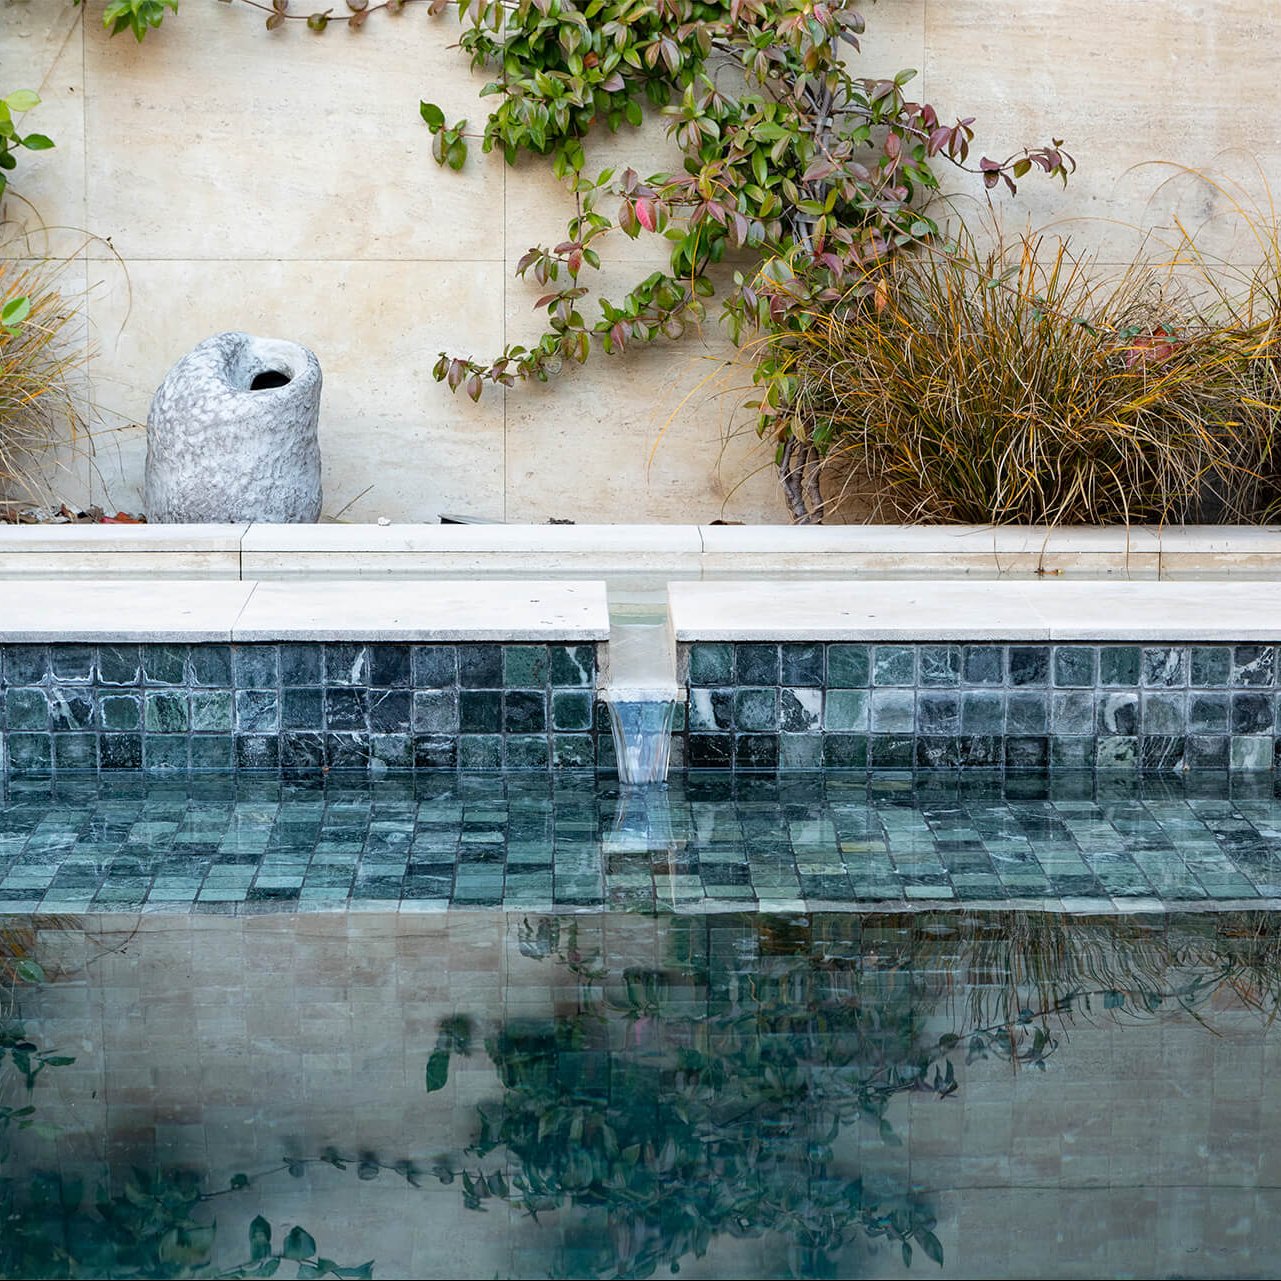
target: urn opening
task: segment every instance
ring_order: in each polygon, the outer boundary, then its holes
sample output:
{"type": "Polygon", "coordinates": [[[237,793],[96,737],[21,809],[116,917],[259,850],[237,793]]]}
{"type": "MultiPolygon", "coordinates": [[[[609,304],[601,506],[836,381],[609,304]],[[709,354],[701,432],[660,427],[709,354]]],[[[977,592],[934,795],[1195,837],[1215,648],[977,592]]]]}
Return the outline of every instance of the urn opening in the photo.
{"type": "Polygon", "coordinates": [[[249,390],[254,391],[273,389],[286,386],[293,380],[290,373],[278,369],[268,368],[254,374],[249,383],[249,390]]]}

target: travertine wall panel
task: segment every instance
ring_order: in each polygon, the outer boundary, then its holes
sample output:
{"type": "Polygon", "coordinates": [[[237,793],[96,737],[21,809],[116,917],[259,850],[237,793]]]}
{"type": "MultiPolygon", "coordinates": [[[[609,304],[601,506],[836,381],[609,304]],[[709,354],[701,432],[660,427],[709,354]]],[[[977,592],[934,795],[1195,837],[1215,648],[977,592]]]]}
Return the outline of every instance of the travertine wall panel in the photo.
{"type": "MultiPolygon", "coordinates": [[[[0,88],[36,87],[45,101],[27,125],[55,136],[56,151],[22,155],[17,184],[48,228],[39,243],[11,238],[9,253],[72,252],[91,233],[91,375],[105,424],[94,466],[75,460],[54,478],[58,496],[130,509],[140,506],[144,421],[152,392],[169,365],[198,340],[228,326],[292,338],[316,349],[327,376],[321,427],[328,515],[355,499],[343,519],[433,520],[443,511],[512,520],[786,520],[768,456],[730,390],[749,381],[713,322],[701,336],[573,371],[550,387],[519,388],[472,406],[429,379],[439,349],[482,355],[537,335],[536,285],[510,278],[527,247],[560,239],[572,200],[541,163],[527,158],[514,168],[477,152],[461,175],[436,168],[416,105],[424,97],[479,124],[488,105],[458,49],[452,18],[432,20],[416,5],[396,19],[378,13],[361,34],[262,30],[262,15],[241,4],[186,3],[142,44],[101,30],[102,0],[75,9],[67,0],[0,0],[0,88]]],[[[1253,194],[1281,157],[1273,51],[1281,0],[886,0],[866,6],[869,28],[857,66],[870,75],[920,68],[910,91],[948,114],[977,115],[976,152],[998,155],[1061,135],[1081,165],[1068,191],[1029,176],[1015,201],[997,202],[1011,226],[1054,224],[1113,264],[1134,252],[1139,224],[1172,235],[1177,218],[1194,229],[1210,222],[1212,249],[1234,256],[1251,252],[1223,191],[1146,163],[1160,158],[1241,179],[1253,194]]],[[[655,116],[641,129],[589,141],[589,165],[631,165],[643,173],[671,165],[674,152],[655,116]]],[[[661,244],[613,235],[603,282],[614,295],[663,262],[661,244]]],[[[984,209],[984,196],[974,180],[952,179],[963,213],[984,209]]],[[[37,218],[13,197],[6,212],[31,227],[37,218]]]]}

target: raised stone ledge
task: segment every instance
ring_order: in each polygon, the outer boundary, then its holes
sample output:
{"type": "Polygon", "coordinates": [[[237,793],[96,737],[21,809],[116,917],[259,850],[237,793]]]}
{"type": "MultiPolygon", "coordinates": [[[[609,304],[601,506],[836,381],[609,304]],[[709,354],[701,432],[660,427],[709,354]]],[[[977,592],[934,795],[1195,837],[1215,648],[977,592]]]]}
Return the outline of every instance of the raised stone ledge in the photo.
{"type": "Polygon", "coordinates": [[[1281,529],[1242,526],[1061,528],[952,526],[440,525],[254,525],[92,526],[0,526],[0,575],[37,577],[158,575],[170,577],[263,578],[398,576],[483,573],[553,575],[634,572],[654,574],[788,574],[804,572],[885,578],[1082,576],[1123,579],[1281,576],[1281,529]]]}
{"type": "Polygon", "coordinates": [[[1059,641],[1269,642],[1281,639],[1281,582],[1139,582],[892,581],[862,580],[805,582],[757,580],[671,583],[668,588],[671,625],[677,642],[708,641],[1059,641]]]}
{"type": "Polygon", "coordinates": [[[286,582],[171,580],[158,583],[147,580],[0,579],[0,643],[133,642],[247,642],[308,640],[421,641],[597,641],[608,637],[608,616],[604,583],[592,581],[547,582],[527,580],[376,582],[362,581],[286,582]]]}

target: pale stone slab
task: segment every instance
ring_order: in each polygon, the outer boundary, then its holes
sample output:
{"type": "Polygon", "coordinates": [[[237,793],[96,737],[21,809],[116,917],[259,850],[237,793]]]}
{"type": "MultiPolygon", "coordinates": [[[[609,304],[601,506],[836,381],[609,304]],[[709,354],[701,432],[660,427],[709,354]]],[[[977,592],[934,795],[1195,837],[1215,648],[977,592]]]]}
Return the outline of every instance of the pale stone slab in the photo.
{"type": "Polygon", "coordinates": [[[786,582],[754,580],[669,584],[669,608],[676,641],[713,640],[837,641],[842,640],[1044,640],[1050,637],[1049,624],[1029,602],[1027,584],[1003,582],[968,583],[951,580],[786,582]]]}
{"type": "Polygon", "coordinates": [[[700,540],[695,526],[541,526],[495,525],[392,525],[252,526],[243,547],[244,574],[249,577],[404,575],[429,575],[437,573],[570,574],[698,572],[700,540]]]}
{"type": "Polygon", "coordinates": [[[731,573],[749,557],[755,570],[774,573],[841,572],[888,577],[942,576],[965,577],[1090,575],[1097,577],[1158,577],[1158,544],[1151,530],[1095,527],[1059,528],[1032,527],[851,525],[847,526],[702,526],[705,570],[731,573]]]}
{"type": "Polygon", "coordinates": [[[0,555],[37,554],[94,554],[140,552],[158,554],[238,552],[243,538],[251,526],[247,524],[175,524],[153,525],[138,524],[84,525],[0,525],[0,555]]]}
{"type": "Polygon", "coordinates": [[[113,525],[91,526],[69,525],[18,526],[0,525],[0,576],[71,577],[81,578],[147,576],[230,579],[241,578],[240,540],[248,526],[240,525],[113,525]]]}
{"type": "Polygon", "coordinates": [[[606,639],[610,630],[604,585],[600,582],[418,580],[392,583],[329,580],[324,582],[260,582],[234,627],[235,641],[303,640],[436,641],[589,641],[606,639]]]}
{"type": "Polygon", "coordinates": [[[1074,582],[1026,584],[1030,604],[1049,622],[1052,640],[1217,641],[1281,641],[1281,582],[1205,582],[1117,583],[1092,583],[1074,582]]]}
{"type": "Polygon", "coordinates": [[[810,583],[782,582],[732,582],[670,583],[669,594],[672,626],[677,640],[841,640],[926,641],[940,640],[1198,642],[1281,641],[1281,583],[1038,582],[890,581],[851,580],[810,583]]]}
{"type": "Polygon", "coordinates": [[[169,580],[158,584],[148,580],[99,581],[0,579],[0,641],[7,643],[110,642],[226,642],[232,639],[233,624],[256,587],[254,583],[195,580],[169,580]]]}

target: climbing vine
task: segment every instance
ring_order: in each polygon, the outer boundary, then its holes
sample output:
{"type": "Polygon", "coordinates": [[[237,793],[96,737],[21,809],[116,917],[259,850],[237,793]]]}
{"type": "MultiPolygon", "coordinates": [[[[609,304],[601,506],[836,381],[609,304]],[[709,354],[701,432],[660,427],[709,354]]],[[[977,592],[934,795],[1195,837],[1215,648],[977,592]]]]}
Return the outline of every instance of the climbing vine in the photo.
{"type": "MultiPolygon", "coordinates": [[[[393,15],[422,4],[433,18],[452,11],[463,27],[458,46],[474,67],[492,75],[481,96],[496,100],[481,128],[450,119],[431,101],[419,104],[437,163],[461,171],[474,144],[513,163],[525,152],[545,157],[574,197],[574,212],[559,243],[529,247],[515,270],[544,288],[534,307],[546,315],[545,331],[531,345],[511,344],[491,359],[441,352],[433,376],[476,400],[489,387],[548,380],[569,364],[681,334],[706,320],[709,301],[720,294],[720,317],[734,343],[753,350],[759,432],[772,443],[793,518],[804,523],[821,519],[818,426],[799,413],[788,343],[833,307],[879,305],[877,265],[897,251],[934,240],[940,231],[927,206],[939,186],[939,161],[979,175],[989,192],[1038,171],[1066,182],[1075,164],[1058,139],[999,158],[972,157],[973,117],[948,118],[908,94],[914,71],[879,78],[855,76],[846,57],[857,52],[866,23],[854,0],[355,0],[320,10],[286,0],[227,0],[261,11],[269,30],[300,24],[319,33],[338,23],[357,30],[376,12],[393,15]],[[588,170],[582,140],[603,127],[613,132],[641,126],[647,109],[660,112],[682,156],[679,170],[644,176],[629,167],[588,170]],[[600,269],[602,239],[619,229],[628,237],[657,236],[668,242],[668,267],[648,274],[617,299],[596,295],[597,317],[588,307],[590,273],[600,269]]],[[[108,25],[143,36],[178,0],[112,0],[108,25]]]]}

